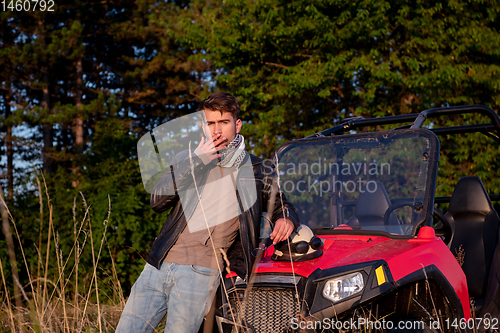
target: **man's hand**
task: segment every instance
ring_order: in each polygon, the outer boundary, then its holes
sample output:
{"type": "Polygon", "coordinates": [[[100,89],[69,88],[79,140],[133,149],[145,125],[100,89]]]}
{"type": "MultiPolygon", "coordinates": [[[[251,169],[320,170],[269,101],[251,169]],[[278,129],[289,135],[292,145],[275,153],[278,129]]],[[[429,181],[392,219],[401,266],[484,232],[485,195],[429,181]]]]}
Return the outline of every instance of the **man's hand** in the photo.
{"type": "Polygon", "coordinates": [[[221,134],[217,134],[213,141],[208,140],[206,142],[204,137],[202,137],[199,144],[197,148],[200,149],[211,161],[222,156],[218,152],[221,147],[219,147],[222,143],[226,141],[226,138],[221,136],[221,134]]]}
{"type": "Polygon", "coordinates": [[[287,239],[291,234],[294,229],[294,227],[293,223],[289,220],[284,218],[281,218],[276,221],[275,226],[273,231],[270,235],[270,237],[273,241],[273,245],[277,244],[279,242],[287,239]]]}

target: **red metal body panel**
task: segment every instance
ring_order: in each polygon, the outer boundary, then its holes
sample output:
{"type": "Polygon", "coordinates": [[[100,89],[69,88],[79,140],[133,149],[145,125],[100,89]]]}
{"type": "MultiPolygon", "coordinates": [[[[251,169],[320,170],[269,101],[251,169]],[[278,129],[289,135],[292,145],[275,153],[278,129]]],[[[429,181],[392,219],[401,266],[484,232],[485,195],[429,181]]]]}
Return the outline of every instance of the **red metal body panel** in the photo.
{"type": "MultiPolygon", "coordinates": [[[[396,281],[424,267],[434,264],[446,278],[453,287],[462,303],[465,319],[470,318],[469,298],[465,276],[457,261],[441,239],[434,236],[434,229],[430,234],[425,228],[416,239],[394,239],[378,236],[344,235],[319,236],[325,241],[322,248],[324,253],[321,257],[303,262],[293,262],[293,273],[307,277],[316,269],[324,269],[377,260],[386,260],[394,280],[396,281]]],[[[256,273],[283,273],[288,274],[292,273],[292,263],[283,261],[274,261],[269,258],[274,248],[270,248],[266,252],[263,259],[256,268],[256,273]]]]}

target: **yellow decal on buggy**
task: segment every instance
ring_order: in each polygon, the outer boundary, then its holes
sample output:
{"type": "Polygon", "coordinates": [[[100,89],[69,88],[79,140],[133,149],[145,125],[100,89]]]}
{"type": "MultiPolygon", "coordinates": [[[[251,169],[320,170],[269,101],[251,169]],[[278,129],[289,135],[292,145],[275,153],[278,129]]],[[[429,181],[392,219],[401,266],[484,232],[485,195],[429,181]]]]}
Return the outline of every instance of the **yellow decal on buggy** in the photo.
{"type": "Polygon", "coordinates": [[[385,283],[386,281],[385,275],[383,270],[383,266],[381,266],[377,268],[375,272],[376,272],[376,274],[378,285],[381,285],[385,283]]]}

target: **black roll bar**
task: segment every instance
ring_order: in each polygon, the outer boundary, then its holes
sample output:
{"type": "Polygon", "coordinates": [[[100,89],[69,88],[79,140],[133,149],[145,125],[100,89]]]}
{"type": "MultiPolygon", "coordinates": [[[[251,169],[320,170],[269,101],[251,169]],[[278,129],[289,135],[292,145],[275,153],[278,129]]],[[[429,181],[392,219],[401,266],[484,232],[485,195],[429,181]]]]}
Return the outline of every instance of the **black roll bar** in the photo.
{"type": "Polygon", "coordinates": [[[471,105],[469,106],[457,106],[429,109],[419,113],[391,116],[376,118],[363,119],[359,117],[347,120],[333,127],[307,137],[308,138],[324,136],[341,134],[349,130],[371,126],[395,124],[400,123],[411,123],[411,128],[420,128],[428,118],[439,116],[472,113],[479,113],[488,116],[492,123],[471,125],[467,125],[430,129],[438,135],[477,132],[489,133],[496,130],[500,135],[500,119],[497,113],[490,108],[483,105],[471,105]]]}

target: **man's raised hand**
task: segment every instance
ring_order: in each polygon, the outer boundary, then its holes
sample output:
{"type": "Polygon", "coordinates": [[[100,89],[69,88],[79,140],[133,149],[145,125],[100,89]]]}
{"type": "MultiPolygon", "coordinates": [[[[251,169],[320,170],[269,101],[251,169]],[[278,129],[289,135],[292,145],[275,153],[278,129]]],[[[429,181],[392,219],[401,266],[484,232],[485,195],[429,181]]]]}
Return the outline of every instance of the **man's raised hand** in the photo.
{"type": "Polygon", "coordinates": [[[221,154],[218,153],[221,148],[220,145],[227,140],[219,134],[218,133],[213,141],[207,140],[206,142],[204,137],[202,137],[199,144],[197,148],[200,150],[211,160],[221,157],[221,154]]]}

